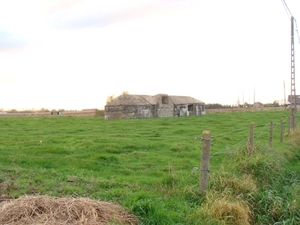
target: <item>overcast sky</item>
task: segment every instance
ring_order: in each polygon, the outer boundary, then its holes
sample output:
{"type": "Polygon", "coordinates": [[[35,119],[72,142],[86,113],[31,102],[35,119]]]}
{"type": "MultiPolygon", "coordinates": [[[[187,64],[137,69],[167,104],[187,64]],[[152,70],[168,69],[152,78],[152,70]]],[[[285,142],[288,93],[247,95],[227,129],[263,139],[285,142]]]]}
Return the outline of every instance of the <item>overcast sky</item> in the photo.
{"type": "MultiPolygon", "coordinates": [[[[253,103],[254,99],[263,103],[267,103],[284,99],[291,91],[291,25],[290,18],[281,0],[98,0],[0,0],[0,108],[9,109],[29,109],[33,108],[64,109],[104,108],[107,96],[113,95],[118,96],[124,91],[134,94],[154,95],[160,93],[191,96],[207,103],[216,103],[234,105],[238,100],[253,103]]],[[[295,26],[296,93],[300,94],[299,84],[300,80],[300,46],[295,26]]],[[[300,0],[285,0],[293,16],[300,21],[300,0]]]]}

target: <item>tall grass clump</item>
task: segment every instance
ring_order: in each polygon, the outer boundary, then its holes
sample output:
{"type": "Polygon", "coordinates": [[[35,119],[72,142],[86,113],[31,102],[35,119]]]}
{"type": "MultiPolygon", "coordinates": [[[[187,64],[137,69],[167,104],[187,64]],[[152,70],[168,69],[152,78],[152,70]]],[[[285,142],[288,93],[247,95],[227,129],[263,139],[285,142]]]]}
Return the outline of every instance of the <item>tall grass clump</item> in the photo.
{"type": "Polygon", "coordinates": [[[299,150],[300,138],[300,132],[295,130],[291,133],[291,137],[283,147],[285,149],[273,149],[266,146],[259,146],[253,154],[247,156],[245,153],[241,153],[237,162],[238,167],[243,174],[248,174],[255,178],[256,181],[259,188],[252,194],[248,196],[247,201],[252,211],[254,224],[273,224],[277,223],[282,224],[300,224],[300,216],[299,197],[296,197],[299,192],[300,183],[299,176],[299,167],[295,170],[292,166],[293,162],[299,165],[299,157],[297,163],[297,152],[296,147],[297,145],[299,150]],[[283,156],[282,152],[285,152],[290,157],[288,158],[283,156]],[[294,173],[298,171],[298,176],[294,173]]]}
{"type": "Polygon", "coordinates": [[[223,195],[219,192],[209,191],[206,197],[206,203],[201,206],[194,216],[196,216],[198,219],[195,224],[227,224],[238,225],[242,224],[247,225],[253,224],[251,222],[251,210],[245,201],[232,198],[232,196],[228,194],[223,195]]]}
{"type": "Polygon", "coordinates": [[[243,224],[247,225],[253,224],[253,213],[249,204],[247,200],[251,196],[256,192],[258,188],[255,181],[251,175],[239,175],[239,174],[222,171],[217,171],[211,178],[211,185],[210,190],[201,194],[205,196],[202,200],[202,202],[199,207],[194,214],[190,217],[194,224],[201,224],[201,220],[203,224],[231,224],[236,225],[243,224]]]}

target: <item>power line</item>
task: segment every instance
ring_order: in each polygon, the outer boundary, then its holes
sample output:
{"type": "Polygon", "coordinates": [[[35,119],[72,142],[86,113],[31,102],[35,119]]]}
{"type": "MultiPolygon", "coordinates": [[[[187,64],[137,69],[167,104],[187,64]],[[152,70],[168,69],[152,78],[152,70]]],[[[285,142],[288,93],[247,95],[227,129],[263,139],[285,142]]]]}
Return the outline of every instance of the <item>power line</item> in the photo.
{"type": "Polygon", "coordinates": [[[291,12],[288,6],[285,1],[286,0],[281,0],[282,3],[287,14],[289,18],[289,19],[293,19],[295,22],[296,30],[294,31],[296,31],[299,43],[300,45],[300,37],[297,24],[297,21],[291,12]]]}
{"type": "Polygon", "coordinates": [[[281,0],[287,13],[289,17],[289,18],[292,17],[293,17],[293,15],[290,10],[285,1],[286,0],[281,0]],[[289,13],[290,14],[288,14],[288,13],[289,13]]]}
{"type": "Polygon", "coordinates": [[[284,0],[281,0],[281,1],[283,5],[287,15],[290,20],[291,15],[292,15],[287,5],[284,0]]]}
{"type": "Polygon", "coordinates": [[[296,30],[294,31],[296,31],[299,43],[300,45],[300,38],[297,24],[297,20],[295,19],[294,19],[296,27],[296,30]]]}

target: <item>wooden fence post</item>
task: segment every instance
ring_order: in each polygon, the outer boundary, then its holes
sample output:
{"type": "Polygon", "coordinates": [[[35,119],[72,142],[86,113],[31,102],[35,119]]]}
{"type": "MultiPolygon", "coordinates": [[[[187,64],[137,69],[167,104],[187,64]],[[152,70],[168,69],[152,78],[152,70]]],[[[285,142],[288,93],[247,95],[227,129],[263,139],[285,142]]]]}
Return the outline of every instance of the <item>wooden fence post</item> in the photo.
{"type": "Polygon", "coordinates": [[[209,184],[209,175],[208,177],[209,169],[210,150],[211,142],[211,135],[210,131],[206,130],[204,130],[202,134],[202,152],[201,156],[200,175],[200,180],[199,187],[200,191],[203,191],[208,190],[209,184]]]}
{"type": "Polygon", "coordinates": [[[269,141],[269,147],[272,148],[273,146],[273,121],[270,121],[270,126],[269,141]]]}
{"type": "Polygon", "coordinates": [[[254,123],[253,121],[250,125],[249,139],[248,142],[248,149],[247,147],[248,153],[249,155],[253,153],[254,149],[254,123]]]}
{"type": "Polygon", "coordinates": [[[288,133],[290,136],[291,124],[291,117],[288,117],[288,133]]]}
{"type": "Polygon", "coordinates": [[[281,117],[280,124],[280,142],[283,142],[283,120],[281,117]]]}

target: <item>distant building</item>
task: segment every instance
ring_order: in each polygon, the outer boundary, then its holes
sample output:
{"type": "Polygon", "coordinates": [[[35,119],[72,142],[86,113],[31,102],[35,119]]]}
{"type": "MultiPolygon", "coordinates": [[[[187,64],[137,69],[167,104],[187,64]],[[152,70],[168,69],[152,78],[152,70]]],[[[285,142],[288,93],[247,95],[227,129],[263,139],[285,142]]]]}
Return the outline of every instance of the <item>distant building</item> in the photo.
{"type": "Polygon", "coordinates": [[[262,108],[265,106],[260,102],[256,102],[253,104],[253,108],[262,108]]]}
{"type": "Polygon", "coordinates": [[[51,113],[50,111],[51,115],[62,115],[64,113],[61,111],[51,111],[51,113]]]}
{"type": "MultiPolygon", "coordinates": [[[[292,104],[294,101],[294,96],[288,95],[288,102],[292,104]]],[[[300,106],[300,95],[296,95],[296,105],[299,106],[300,106]]]]}
{"type": "Polygon", "coordinates": [[[185,96],[170,96],[166,94],[158,94],[153,96],[143,95],[122,95],[114,99],[105,106],[105,110],[104,114],[106,119],[129,118],[140,118],[163,117],[185,116],[200,115],[205,115],[205,103],[197,99],[191,97],[185,96]]]}
{"type": "Polygon", "coordinates": [[[91,108],[93,109],[82,109],[83,112],[94,112],[98,109],[95,108],[91,108]]]}

